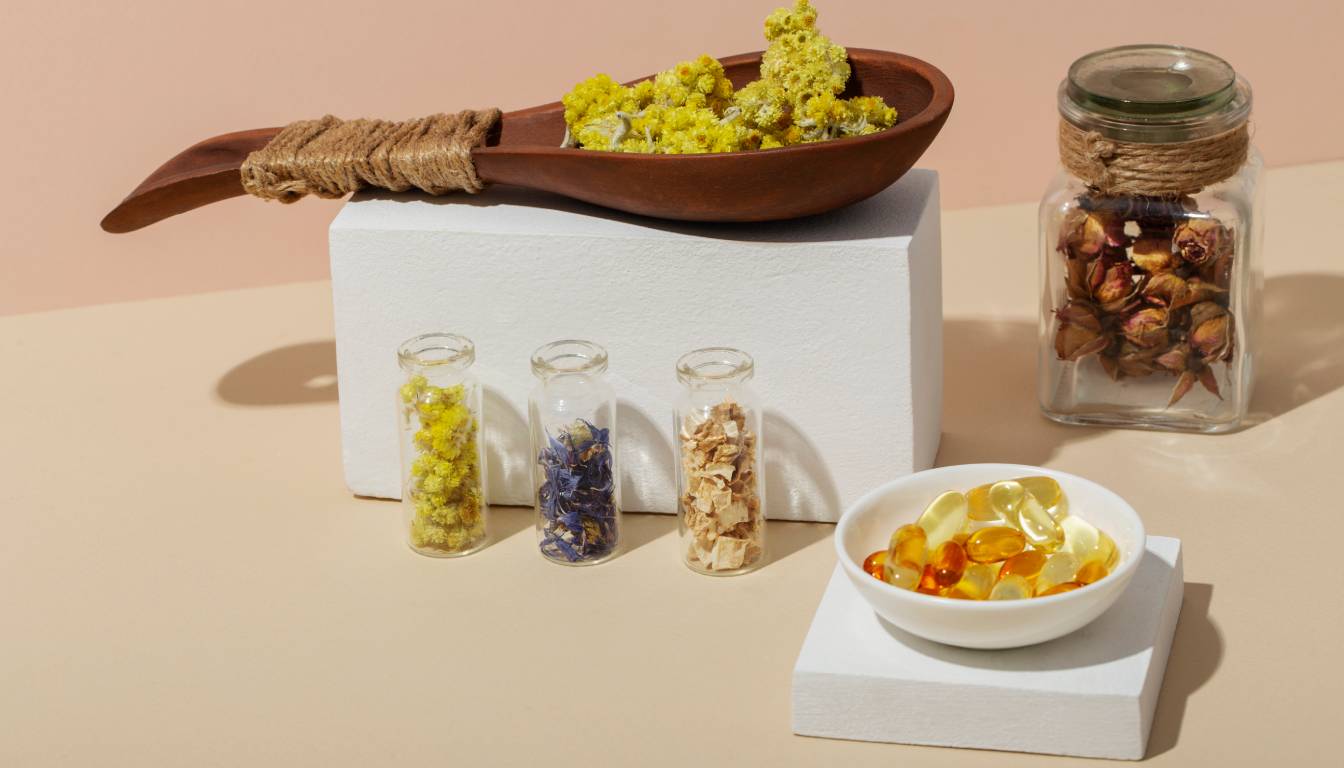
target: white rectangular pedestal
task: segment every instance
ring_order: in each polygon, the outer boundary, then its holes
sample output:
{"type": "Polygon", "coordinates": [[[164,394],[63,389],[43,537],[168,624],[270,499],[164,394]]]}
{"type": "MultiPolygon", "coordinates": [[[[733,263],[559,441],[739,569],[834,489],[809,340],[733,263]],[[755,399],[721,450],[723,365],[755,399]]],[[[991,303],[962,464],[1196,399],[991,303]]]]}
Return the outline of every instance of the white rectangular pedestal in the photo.
{"type": "Polygon", "coordinates": [[[474,339],[478,353],[475,370],[484,384],[488,501],[498,504],[530,504],[532,496],[526,396],[534,383],[528,361],[535,347],[560,338],[587,338],[608,348],[611,380],[618,394],[617,444],[624,510],[674,512],[675,500],[671,404],[677,394],[674,364],[680,354],[704,346],[736,346],[754,355],[764,416],[763,437],[767,512],[770,517],[835,521],[842,507],[882,481],[932,465],[940,435],[942,355],[939,213],[935,172],[915,170],[878,196],[830,214],[795,221],[745,225],[688,224],[635,217],[563,199],[503,188],[437,199],[388,193],[356,195],[329,228],[345,475],[350,489],[361,495],[397,497],[401,491],[394,395],[401,379],[394,351],[402,340],[427,331],[452,331],[474,339]]]}
{"type": "Polygon", "coordinates": [[[919,639],[879,619],[837,567],[821,602],[794,669],[792,689],[793,732],[803,735],[862,740],[1136,760],[1143,757],[1183,596],[1183,582],[1180,540],[1149,536],[1146,555],[1126,592],[1102,617],[1068,636],[1032,647],[1004,650],[969,650],[919,639]]]}

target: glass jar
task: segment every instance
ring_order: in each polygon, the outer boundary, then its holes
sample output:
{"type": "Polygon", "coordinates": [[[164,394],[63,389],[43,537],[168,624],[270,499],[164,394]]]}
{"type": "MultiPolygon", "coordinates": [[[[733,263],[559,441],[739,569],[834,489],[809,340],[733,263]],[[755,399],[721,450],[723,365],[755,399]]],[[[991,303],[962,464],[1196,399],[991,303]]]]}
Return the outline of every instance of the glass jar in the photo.
{"type": "Polygon", "coordinates": [[[1039,397],[1044,415],[1059,422],[1215,432],[1236,429],[1247,413],[1251,392],[1263,277],[1260,265],[1259,155],[1249,143],[1250,87],[1225,61],[1206,53],[1174,46],[1140,45],[1099,51],[1074,62],[1059,90],[1061,170],[1044,197],[1040,210],[1041,275],[1039,397]]]}
{"type": "Polygon", "coordinates": [[[615,447],[615,395],[604,375],[608,364],[607,352],[599,345],[583,340],[560,340],[540,347],[531,358],[532,371],[539,381],[529,397],[529,417],[534,464],[534,503],[539,547],[542,555],[554,562],[570,565],[589,565],[607,560],[616,553],[619,540],[619,483],[615,447]]]}
{"type": "Polygon", "coordinates": [[[487,542],[481,431],[481,389],[470,369],[476,357],[473,343],[463,336],[447,333],[429,333],[409,339],[398,348],[398,360],[405,377],[398,396],[401,435],[402,503],[409,544],[416,551],[427,556],[446,557],[466,555],[479,549],[487,542]]]}
{"type": "Polygon", "coordinates": [[[677,480],[679,500],[679,529],[683,562],[694,571],[713,575],[730,575],[752,571],[764,562],[765,522],[761,468],[761,412],[755,395],[748,383],[754,375],[753,359],[746,353],[732,348],[704,348],[682,355],[676,366],[677,378],[684,386],[674,411],[674,431],[679,449],[677,480]]]}

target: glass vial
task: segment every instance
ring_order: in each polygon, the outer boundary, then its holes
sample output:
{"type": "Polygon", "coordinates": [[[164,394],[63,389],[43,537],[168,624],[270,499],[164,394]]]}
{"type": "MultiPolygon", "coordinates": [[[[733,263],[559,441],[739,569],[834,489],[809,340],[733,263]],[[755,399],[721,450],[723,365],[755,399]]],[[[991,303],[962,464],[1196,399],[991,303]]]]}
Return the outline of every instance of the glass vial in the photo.
{"type": "Polygon", "coordinates": [[[560,340],[540,347],[532,356],[531,368],[538,381],[529,398],[529,420],[535,465],[533,471],[537,537],[541,554],[554,562],[570,565],[589,565],[605,561],[616,553],[620,535],[619,480],[616,463],[615,427],[616,413],[614,392],[605,376],[609,359],[602,346],[583,340],[560,340]]]}
{"type": "Polygon", "coordinates": [[[699,349],[684,355],[677,361],[676,374],[683,387],[674,411],[674,432],[679,454],[677,477],[681,555],[686,565],[697,572],[713,575],[731,575],[752,571],[765,561],[765,516],[762,477],[761,410],[749,382],[755,373],[752,357],[740,350],[720,347],[699,349]]]}
{"type": "Polygon", "coordinates": [[[481,433],[481,391],[470,369],[475,359],[475,347],[467,337],[448,333],[429,333],[407,340],[398,349],[398,360],[405,377],[398,396],[401,435],[402,503],[408,541],[413,550],[428,556],[449,557],[465,555],[480,549],[487,541],[481,433]]]}
{"type": "MultiPolygon", "coordinates": [[[[1244,141],[1222,180],[1192,191],[1155,194],[1103,192],[1079,176],[1090,166],[1064,163],[1044,197],[1040,210],[1041,277],[1039,395],[1043,413],[1058,422],[1211,432],[1231,431],[1242,423],[1250,402],[1263,280],[1260,263],[1259,154],[1244,141]]],[[[1099,51],[1075,62],[1060,87],[1061,155],[1080,156],[1063,146],[1082,137],[1104,158],[1143,157],[1147,167],[1128,166],[1127,186],[1140,189],[1163,182],[1211,160],[1189,154],[1231,136],[1244,136],[1251,105],[1250,87],[1226,62],[1209,54],[1176,46],[1142,45],[1099,51]]]]}

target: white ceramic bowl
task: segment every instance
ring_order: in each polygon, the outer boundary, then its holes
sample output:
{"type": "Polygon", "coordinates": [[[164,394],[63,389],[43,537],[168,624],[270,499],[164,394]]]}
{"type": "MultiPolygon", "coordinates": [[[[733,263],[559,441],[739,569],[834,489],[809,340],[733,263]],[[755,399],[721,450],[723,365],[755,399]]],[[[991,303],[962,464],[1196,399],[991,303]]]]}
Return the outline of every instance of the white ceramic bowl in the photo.
{"type": "Polygon", "coordinates": [[[1137,512],[1118,495],[1085,478],[1034,466],[1003,464],[970,464],[925,470],[884,484],[860,499],[844,513],[837,527],[834,539],[840,564],[856,588],[881,617],[905,631],[930,640],[956,646],[988,649],[1017,647],[1049,641],[1080,628],[1105,612],[1127,587],[1145,550],[1146,533],[1137,512]],[[946,490],[964,491],[981,484],[1026,475],[1049,475],[1057,480],[1067,496],[1070,515],[1076,515],[1111,535],[1121,555],[1115,570],[1105,578],[1083,588],[1053,596],[1009,601],[969,601],[944,598],[901,589],[873,578],[862,569],[862,561],[875,550],[886,548],[891,533],[901,525],[914,522],[928,503],[946,490]]]}

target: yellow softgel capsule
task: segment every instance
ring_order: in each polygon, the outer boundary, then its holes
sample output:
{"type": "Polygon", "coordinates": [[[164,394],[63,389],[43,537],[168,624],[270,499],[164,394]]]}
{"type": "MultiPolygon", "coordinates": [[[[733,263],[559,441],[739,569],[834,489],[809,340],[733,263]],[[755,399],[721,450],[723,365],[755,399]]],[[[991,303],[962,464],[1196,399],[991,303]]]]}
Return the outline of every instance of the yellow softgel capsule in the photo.
{"type": "Polygon", "coordinates": [[[1059,525],[1064,534],[1064,541],[1060,549],[1074,555],[1080,564],[1095,560],[1100,561],[1109,571],[1117,554],[1114,542],[1102,531],[1076,516],[1069,516],[1062,520],[1059,525]]]}
{"type": "Polygon", "coordinates": [[[887,555],[887,550],[879,550],[872,553],[866,557],[862,564],[863,570],[879,580],[885,580],[884,575],[884,566],[887,555]]]}
{"type": "Polygon", "coordinates": [[[1037,593],[1037,597],[1043,597],[1060,594],[1078,589],[1084,585],[1077,582],[1066,582],[1054,586],[1042,592],[1037,593]]]}
{"type": "Polygon", "coordinates": [[[965,494],[968,502],[968,512],[970,520],[980,522],[1001,522],[1001,518],[995,511],[989,500],[989,490],[993,484],[986,484],[973,488],[965,494]]]}
{"type": "Polygon", "coordinates": [[[1091,584],[1105,577],[1109,572],[1104,563],[1097,560],[1089,560],[1081,565],[1075,575],[1074,580],[1079,583],[1084,585],[1091,584]]]}
{"type": "Polygon", "coordinates": [[[918,571],[922,569],[926,559],[927,536],[923,528],[915,524],[908,524],[900,527],[891,536],[887,553],[887,562],[899,564],[908,564],[918,571]]]}
{"type": "Polygon", "coordinates": [[[988,565],[977,563],[971,563],[966,568],[960,580],[952,586],[944,590],[941,594],[946,597],[953,597],[963,599],[982,600],[987,599],[995,583],[995,569],[988,565]]]}
{"type": "Polygon", "coordinates": [[[978,563],[1000,562],[1022,552],[1026,546],[1026,539],[1023,533],[1017,529],[1004,526],[980,528],[971,535],[964,545],[969,559],[978,563]]]}
{"type": "Polygon", "coordinates": [[[1036,498],[1045,509],[1058,521],[1067,515],[1067,500],[1059,483],[1053,478],[1046,476],[1029,476],[1015,478],[1015,482],[1019,483],[1026,491],[1036,498]]]}
{"type": "Polygon", "coordinates": [[[1047,558],[1047,554],[1039,550],[1026,550],[1004,561],[999,571],[1000,580],[1012,575],[1017,575],[1030,582],[1035,580],[1045,565],[1047,558]]]}
{"type": "Polygon", "coordinates": [[[1055,552],[1048,557],[1036,579],[1035,590],[1037,596],[1060,584],[1073,581],[1080,566],[1076,556],[1066,552],[1055,552]]]}
{"type": "Polygon", "coordinates": [[[966,497],[958,491],[948,491],[938,496],[923,512],[917,521],[917,525],[926,532],[926,546],[931,550],[950,540],[957,534],[965,529],[968,522],[968,509],[966,497]]]}
{"type": "Polygon", "coordinates": [[[1025,493],[1017,509],[1018,527],[1032,546],[1051,553],[1059,548],[1064,540],[1064,533],[1060,526],[1049,514],[1035,497],[1025,493]]]}
{"type": "Polygon", "coordinates": [[[1020,575],[1010,574],[1001,578],[994,586],[989,595],[988,600],[1008,600],[1025,599],[1032,596],[1032,588],[1030,583],[1020,575]]]}
{"type": "Polygon", "coordinates": [[[1018,509],[1026,496],[1026,492],[1022,485],[1011,480],[994,483],[988,491],[988,499],[995,516],[1011,525],[1017,525],[1018,509]]]}

